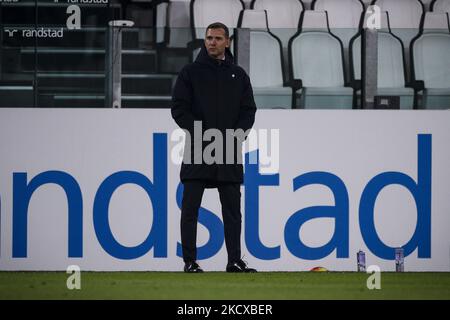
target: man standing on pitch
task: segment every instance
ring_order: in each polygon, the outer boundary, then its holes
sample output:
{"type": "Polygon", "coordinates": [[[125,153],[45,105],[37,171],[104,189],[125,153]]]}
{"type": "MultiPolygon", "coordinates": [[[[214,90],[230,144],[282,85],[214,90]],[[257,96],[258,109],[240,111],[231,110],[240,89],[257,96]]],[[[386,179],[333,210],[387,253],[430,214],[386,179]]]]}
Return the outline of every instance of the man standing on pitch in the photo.
{"type": "Polygon", "coordinates": [[[241,199],[240,186],[243,181],[243,168],[241,159],[242,145],[246,135],[230,134],[230,129],[248,133],[254,123],[256,109],[250,79],[243,69],[235,64],[230,49],[229,29],[223,23],[213,23],[207,27],[204,44],[195,62],[184,67],[179,75],[174,88],[172,100],[172,116],[176,123],[189,134],[190,139],[186,139],[183,162],[181,167],[180,178],[184,187],[181,214],[181,239],[185,272],[204,272],[196,262],[197,256],[196,246],[198,213],[205,188],[217,188],[221,200],[225,240],[228,255],[227,272],[256,272],[256,270],[248,267],[241,257],[241,199]],[[206,130],[214,129],[221,133],[223,144],[221,150],[214,150],[213,154],[222,153],[224,161],[211,162],[204,159],[203,154],[208,144],[203,141],[200,142],[200,148],[195,147],[194,134],[200,123],[202,135],[206,130]],[[230,158],[230,148],[226,148],[226,140],[233,142],[231,149],[234,153],[230,158]]]}

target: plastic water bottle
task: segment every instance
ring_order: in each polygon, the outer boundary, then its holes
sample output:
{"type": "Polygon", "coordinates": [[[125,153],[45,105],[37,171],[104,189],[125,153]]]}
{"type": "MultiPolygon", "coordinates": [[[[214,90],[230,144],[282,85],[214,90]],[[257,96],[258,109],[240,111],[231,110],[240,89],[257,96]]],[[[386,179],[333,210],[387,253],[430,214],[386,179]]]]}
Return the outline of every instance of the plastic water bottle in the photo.
{"type": "Polygon", "coordinates": [[[366,263],[365,254],[363,251],[359,250],[357,253],[357,271],[360,272],[365,272],[366,270],[366,263]]]}
{"type": "Polygon", "coordinates": [[[395,258],[396,272],[404,272],[404,249],[402,248],[396,248],[395,251],[395,258]]]}

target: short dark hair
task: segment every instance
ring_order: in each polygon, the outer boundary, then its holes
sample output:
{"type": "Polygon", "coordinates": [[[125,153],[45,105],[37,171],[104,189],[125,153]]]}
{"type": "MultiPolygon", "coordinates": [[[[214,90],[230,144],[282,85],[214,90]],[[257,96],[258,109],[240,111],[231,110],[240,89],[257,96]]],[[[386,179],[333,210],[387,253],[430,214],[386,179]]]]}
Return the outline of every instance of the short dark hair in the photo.
{"type": "Polygon", "coordinates": [[[206,32],[210,29],[223,29],[225,33],[226,38],[229,38],[229,31],[228,27],[224,24],[220,22],[216,22],[211,24],[207,27],[206,32]]]}

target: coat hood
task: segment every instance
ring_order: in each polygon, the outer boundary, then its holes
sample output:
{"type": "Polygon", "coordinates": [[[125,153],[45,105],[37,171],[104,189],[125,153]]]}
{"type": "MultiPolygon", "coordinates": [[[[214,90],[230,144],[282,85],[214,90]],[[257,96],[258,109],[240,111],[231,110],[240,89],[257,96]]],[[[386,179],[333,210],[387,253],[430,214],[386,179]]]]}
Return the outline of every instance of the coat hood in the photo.
{"type": "Polygon", "coordinates": [[[228,48],[225,49],[225,59],[224,61],[212,58],[208,53],[206,48],[204,44],[203,44],[199,53],[195,61],[197,63],[206,64],[210,65],[217,66],[219,62],[223,62],[226,65],[230,65],[234,63],[234,58],[232,54],[230,49],[228,48]]]}

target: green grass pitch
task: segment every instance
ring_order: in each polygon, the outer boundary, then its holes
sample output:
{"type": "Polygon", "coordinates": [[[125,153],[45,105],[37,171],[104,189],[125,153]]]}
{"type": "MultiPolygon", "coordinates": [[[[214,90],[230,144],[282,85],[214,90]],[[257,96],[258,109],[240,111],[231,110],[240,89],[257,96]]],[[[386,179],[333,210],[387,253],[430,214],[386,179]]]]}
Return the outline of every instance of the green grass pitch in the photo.
{"type": "Polygon", "coordinates": [[[67,290],[66,281],[70,275],[64,272],[4,272],[0,273],[0,299],[164,299],[190,300],[267,299],[273,300],[284,299],[431,299],[450,299],[450,273],[381,273],[381,290],[369,290],[366,285],[369,274],[352,272],[264,272],[253,274],[229,274],[221,272],[208,272],[201,274],[186,274],[179,272],[81,272],[81,290],[67,290]]]}

